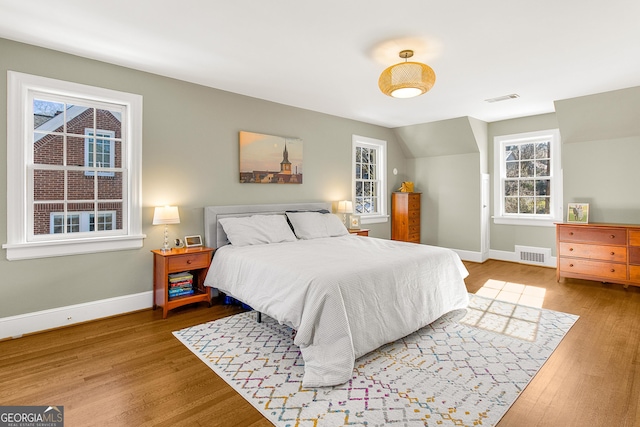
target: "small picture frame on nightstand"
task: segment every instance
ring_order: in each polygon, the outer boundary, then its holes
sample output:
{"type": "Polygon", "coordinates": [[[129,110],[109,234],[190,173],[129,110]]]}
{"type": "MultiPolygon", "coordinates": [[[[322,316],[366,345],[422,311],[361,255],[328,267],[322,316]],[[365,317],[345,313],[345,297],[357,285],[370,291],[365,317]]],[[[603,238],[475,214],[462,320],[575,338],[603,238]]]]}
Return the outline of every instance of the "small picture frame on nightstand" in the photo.
{"type": "Polygon", "coordinates": [[[194,235],[190,236],[185,236],[185,246],[188,247],[195,247],[202,246],[202,239],[200,235],[194,235]]]}
{"type": "Polygon", "coordinates": [[[360,217],[356,215],[350,215],[349,220],[349,229],[360,229],[360,217]]]}

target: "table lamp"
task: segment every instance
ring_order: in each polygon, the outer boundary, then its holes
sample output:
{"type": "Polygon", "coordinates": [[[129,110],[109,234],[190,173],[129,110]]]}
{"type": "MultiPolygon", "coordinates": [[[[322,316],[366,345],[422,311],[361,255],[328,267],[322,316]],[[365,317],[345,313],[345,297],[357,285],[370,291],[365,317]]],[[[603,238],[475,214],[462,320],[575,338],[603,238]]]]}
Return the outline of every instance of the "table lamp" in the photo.
{"type": "Polygon", "coordinates": [[[347,221],[346,214],[349,213],[353,213],[353,208],[352,201],[344,200],[338,202],[337,213],[342,213],[343,215],[343,223],[346,227],[347,225],[347,221]]]}
{"type": "Polygon", "coordinates": [[[162,207],[155,207],[153,220],[152,225],[164,225],[164,244],[162,248],[163,253],[170,250],[168,243],[168,224],[179,224],[180,222],[179,214],[177,206],[166,206],[162,207]]]}

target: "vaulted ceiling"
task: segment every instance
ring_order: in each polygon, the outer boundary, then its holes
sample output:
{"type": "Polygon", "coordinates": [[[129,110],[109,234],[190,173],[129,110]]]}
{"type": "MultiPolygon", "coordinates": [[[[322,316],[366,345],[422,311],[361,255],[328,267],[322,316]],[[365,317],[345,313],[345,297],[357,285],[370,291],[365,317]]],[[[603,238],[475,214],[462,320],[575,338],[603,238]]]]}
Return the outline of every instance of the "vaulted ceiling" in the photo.
{"type": "Polygon", "coordinates": [[[134,0],[86,1],[0,0],[0,37],[15,40],[262,99],[393,128],[467,116],[488,122],[554,111],[554,101],[640,85],[640,0],[543,0],[533,1],[511,0],[468,1],[436,0],[348,0],[302,1],[286,0],[182,1],[134,0]],[[422,96],[406,100],[387,97],[378,90],[377,81],[382,70],[399,61],[398,52],[406,48],[415,50],[414,60],[429,64],[438,75],[434,89],[422,96]],[[515,93],[519,98],[490,104],[487,99],[515,93]]]}

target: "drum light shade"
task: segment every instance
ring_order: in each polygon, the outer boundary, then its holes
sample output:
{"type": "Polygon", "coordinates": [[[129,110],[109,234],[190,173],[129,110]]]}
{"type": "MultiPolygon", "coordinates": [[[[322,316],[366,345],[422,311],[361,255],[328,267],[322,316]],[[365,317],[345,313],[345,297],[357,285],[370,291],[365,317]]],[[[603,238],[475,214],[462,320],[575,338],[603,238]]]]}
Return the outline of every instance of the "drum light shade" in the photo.
{"type": "Polygon", "coordinates": [[[413,57],[413,51],[409,50],[401,51],[399,56],[405,59],[405,62],[394,65],[389,67],[383,71],[379,79],[379,84],[380,90],[385,94],[397,98],[410,98],[424,94],[432,88],[436,79],[435,73],[432,68],[425,64],[416,62],[406,62],[407,58],[413,57]]]}

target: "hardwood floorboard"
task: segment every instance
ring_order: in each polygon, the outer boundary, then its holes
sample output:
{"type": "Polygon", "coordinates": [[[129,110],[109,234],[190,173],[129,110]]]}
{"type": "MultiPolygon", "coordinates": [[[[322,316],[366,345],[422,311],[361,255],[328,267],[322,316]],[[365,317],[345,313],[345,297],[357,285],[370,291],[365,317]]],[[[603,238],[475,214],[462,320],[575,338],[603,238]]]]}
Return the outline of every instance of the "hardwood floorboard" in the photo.
{"type": "MultiPolygon", "coordinates": [[[[262,427],[271,425],[265,418],[176,339],[171,331],[238,313],[240,308],[217,305],[208,308],[204,304],[182,307],[171,312],[164,321],[160,310],[147,310],[0,342],[0,405],[64,405],[67,426],[239,426],[262,427]]],[[[468,290],[475,293],[489,278],[545,288],[544,308],[576,314],[581,317],[558,348],[499,423],[497,427],[586,426],[608,426],[640,427],[640,289],[572,279],[556,282],[554,269],[496,261],[481,264],[465,263],[470,273],[466,281],[468,290]]]]}

